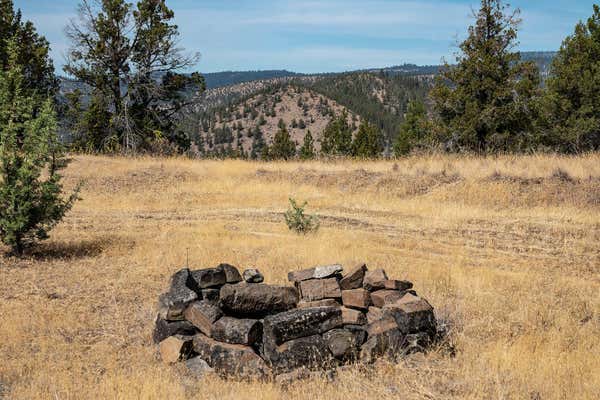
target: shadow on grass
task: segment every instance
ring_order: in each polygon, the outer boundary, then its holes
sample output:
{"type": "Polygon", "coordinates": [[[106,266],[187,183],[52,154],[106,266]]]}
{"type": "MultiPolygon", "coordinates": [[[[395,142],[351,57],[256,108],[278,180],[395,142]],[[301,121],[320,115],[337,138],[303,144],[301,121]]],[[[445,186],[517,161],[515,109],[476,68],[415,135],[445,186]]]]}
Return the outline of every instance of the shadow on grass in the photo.
{"type": "Polygon", "coordinates": [[[4,259],[4,263],[12,261],[16,263],[20,261],[34,260],[34,261],[73,260],[99,256],[107,249],[114,244],[114,239],[107,237],[89,240],[63,242],[57,241],[39,243],[26,250],[22,257],[18,258],[11,254],[7,248],[0,249],[0,259],[4,259]]]}

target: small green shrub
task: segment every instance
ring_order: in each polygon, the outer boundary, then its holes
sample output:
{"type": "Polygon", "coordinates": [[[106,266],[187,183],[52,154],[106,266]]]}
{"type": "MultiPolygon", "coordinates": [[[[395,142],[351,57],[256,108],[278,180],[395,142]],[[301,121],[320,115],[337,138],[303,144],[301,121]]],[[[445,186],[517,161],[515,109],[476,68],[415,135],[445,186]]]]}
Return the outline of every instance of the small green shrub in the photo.
{"type": "Polygon", "coordinates": [[[286,223],[289,229],[295,231],[296,233],[305,235],[309,233],[315,232],[320,228],[320,223],[317,217],[312,215],[305,215],[305,208],[308,202],[305,202],[300,206],[295,199],[290,198],[290,209],[284,214],[286,223]]]}

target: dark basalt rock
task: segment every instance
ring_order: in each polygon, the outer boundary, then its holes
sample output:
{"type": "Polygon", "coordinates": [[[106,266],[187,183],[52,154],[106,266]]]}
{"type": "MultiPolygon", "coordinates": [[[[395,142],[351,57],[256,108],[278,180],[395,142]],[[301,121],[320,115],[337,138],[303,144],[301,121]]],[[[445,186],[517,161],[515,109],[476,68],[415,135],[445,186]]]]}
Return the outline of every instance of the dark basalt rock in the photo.
{"type": "Polygon", "coordinates": [[[153,333],[153,339],[154,343],[158,344],[165,339],[171,336],[178,335],[193,335],[197,333],[197,329],[188,321],[168,321],[159,317],[158,316],[155,322],[155,327],[153,333]]]}
{"type": "Polygon", "coordinates": [[[366,272],[367,272],[367,267],[365,263],[361,263],[344,275],[340,281],[340,288],[343,290],[349,290],[362,288],[363,284],[363,280],[366,272]]]}
{"type": "Polygon", "coordinates": [[[311,369],[327,369],[337,364],[328,347],[327,341],[320,335],[314,335],[312,336],[304,337],[288,341],[266,352],[265,359],[271,366],[275,374],[279,374],[291,371],[300,367],[305,367],[311,369]]]}
{"type": "Polygon", "coordinates": [[[317,308],[297,309],[270,316],[265,318],[263,324],[263,341],[270,346],[277,346],[283,343],[297,338],[320,334],[340,326],[343,324],[342,311],[339,307],[319,307],[317,308]]]}
{"type": "Polygon", "coordinates": [[[228,314],[233,316],[260,317],[292,309],[297,305],[299,298],[298,291],[292,287],[286,287],[242,282],[234,285],[228,284],[222,287],[220,294],[221,304],[223,308],[228,314]]]}
{"type": "Polygon", "coordinates": [[[227,283],[226,274],[223,269],[215,268],[211,268],[189,272],[192,280],[192,288],[196,290],[204,289],[208,288],[219,287],[227,283]]]}
{"type": "Polygon", "coordinates": [[[261,283],[264,281],[264,277],[260,271],[256,269],[248,269],[243,272],[243,280],[248,283],[261,283]]]}
{"type": "Polygon", "coordinates": [[[427,332],[433,337],[436,332],[436,322],[433,307],[424,299],[408,294],[395,303],[386,305],[383,309],[384,317],[390,317],[394,318],[401,332],[405,334],[423,332],[427,332]]]}
{"type": "Polygon", "coordinates": [[[341,361],[349,361],[356,360],[360,353],[360,347],[364,342],[366,337],[366,333],[364,330],[334,329],[323,334],[323,338],[327,343],[329,349],[334,357],[341,361]]]}
{"type": "Polygon", "coordinates": [[[236,267],[229,264],[223,263],[225,264],[221,264],[215,269],[220,270],[221,270],[225,273],[225,277],[226,283],[235,284],[233,283],[238,283],[242,281],[242,277],[240,273],[236,267]]]}
{"type": "Polygon", "coordinates": [[[233,344],[239,344],[251,346],[262,340],[262,324],[259,320],[251,319],[240,319],[229,317],[223,317],[216,322],[215,322],[212,328],[212,338],[218,341],[233,344]]]}
{"type": "Polygon", "coordinates": [[[270,370],[263,359],[250,347],[236,344],[230,344],[219,342],[199,333],[193,339],[193,349],[201,359],[205,360],[216,372],[222,376],[229,377],[235,377],[247,379],[265,379],[270,376],[270,370]]]}

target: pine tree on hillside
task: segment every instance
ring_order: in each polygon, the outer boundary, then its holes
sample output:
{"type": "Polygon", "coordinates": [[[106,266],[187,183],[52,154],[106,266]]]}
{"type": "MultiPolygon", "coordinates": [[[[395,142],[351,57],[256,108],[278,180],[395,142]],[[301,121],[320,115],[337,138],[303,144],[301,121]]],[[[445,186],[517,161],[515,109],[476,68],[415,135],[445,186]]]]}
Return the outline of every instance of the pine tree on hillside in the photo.
{"type": "Polygon", "coordinates": [[[7,49],[8,58],[6,71],[0,71],[0,238],[4,244],[10,246],[14,254],[22,255],[24,250],[38,240],[47,240],[49,231],[61,220],[77,199],[79,189],[65,199],[61,198],[63,193],[60,171],[68,164],[57,136],[57,122],[52,99],[29,94],[24,83],[27,78],[25,74],[26,68],[19,62],[18,37],[14,37],[8,41],[7,49]]]}
{"type": "Polygon", "coordinates": [[[542,133],[541,141],[546,146],[559,151],[574,152],[600,150],[600,6],[593,5],[593,14],[585,23],[581,22],[576,26],[573,34],[565,39],[552,65],[551,75],[547,82],[547,93],[544,100],[544,110],[540,122],[542,133]]]}
{"type": "Polygon", "coordinates": [[[408,109],[404,121],[400,127],[399,133],[394,143],[394,154],[398,157],[409,154],[415,146],[423,141],[429,133],[429,123],[427,119],[427,114],[425,106],[423,102],[419,100],[414,100],[408,103],[408,109]]]}
{"type": "Polygon", "coordinates": [[[352,132],[347,120],[348,116],[345,110],[339,117],[334,116],[323,131],[322,138],[322,146],[321,151],[324,155],[333,156],[350,156],[352,153],[352,132]]]}
{"type": "Polygon", "coordinates": [[[278,159],[288,160],[292,158],[296,155],[296,147],[295,143],[291,139],[290,134],[285,126],[284,126],[278,130],[274,137],[273,143],[269,150],[269,152],[271,159],[280,160],[278,159]]]}
{"type": "Polygon", "coordinates": [[[314,159],[316,155],[314,145],[314,140],[310,130],[308,130],[304,138],[302,147],[300,149],[299,155],[302,160],[307,160],[314,159]]]}
{"type": "Polygon", "coordinates": [[[363,121],[360,126],[352,145],[352,154],[354,157],[365,158],[376,158],[380,156],[383,151],[383,143],[384,139],[380,131],[372,124],[363,121]]]}
{"type": "Polygon", "coordinates": [[[263,134],[261,130],[257,128],[253,135],[253,139],[251,147],[250,158],[254,160],[261,159],[263,158],[263,154],[267,148],[266,142],[265,142],[263,134]]]}
{"type": "Polygon", "coordinates": [[[500,0],[482,0],[480,9],[476,16],[476,24],[469,28],[468,38],[460,44],[460,51],[456,59],[456,66],[445,65],[431,93],[443,138],[448,142],[454,142],[455,147],[460,149],[484,151],[524,150],[532,146],[533,118],[533,101],[539,93],[539,76],[537,68],[533,62],[521,62],[519,53],[514,51],[517,44],[517,31],[519,10],[509,12],[508,7],[500,0]]]}

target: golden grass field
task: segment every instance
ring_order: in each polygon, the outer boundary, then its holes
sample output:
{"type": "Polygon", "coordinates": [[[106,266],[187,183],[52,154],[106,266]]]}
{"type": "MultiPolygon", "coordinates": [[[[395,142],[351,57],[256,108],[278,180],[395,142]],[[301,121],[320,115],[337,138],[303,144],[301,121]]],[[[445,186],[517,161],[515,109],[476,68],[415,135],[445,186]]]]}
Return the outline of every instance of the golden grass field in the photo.
{"type": "Polygon", "coordinates": [[[85,179],[82,199],[47,241],[22,260],[0,256],[0,394],[12,399],[385,399],[600,399],[600,154],[576,157],[541,156],[504,156],[489,158],[447,156],[424,156],[395,161],[366,162],[254,163],[238,161],[196,161],[184,159],[120,158],[77,156],[66,172],[67,187],[85,179]],[[269,283],[286,283],[287,271],[336,261],[348,265],[364,259],[370,267],[385,268],[390,276],[414,281],[416,289],[434,305],[438,318],[448,322],[456,355],[452,358],[446,346],[396,365],[382,364],[367,374],[355,369],[343,372],[334,383],[314,381],[300,383],[285,390],[271,383],[223,382],[216,377],[194,382],[180,366],[165,366],[158,359],[151,338],[157,296],[167,288],[170,275],[185,265],[188,255],[191,268],[210,267],[222,262],[259,267],[269,283]],[[289,196],[309,201],[309,210],[321,216],[322,226],[318,234],[300,237],[288,231],[282,217],[289,196]]]}

